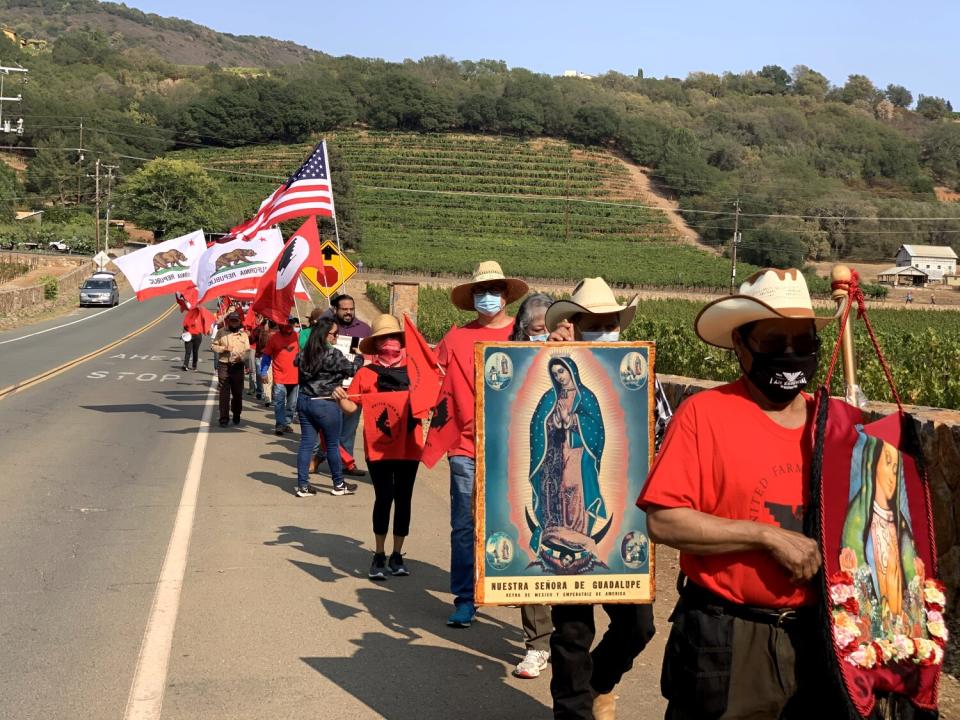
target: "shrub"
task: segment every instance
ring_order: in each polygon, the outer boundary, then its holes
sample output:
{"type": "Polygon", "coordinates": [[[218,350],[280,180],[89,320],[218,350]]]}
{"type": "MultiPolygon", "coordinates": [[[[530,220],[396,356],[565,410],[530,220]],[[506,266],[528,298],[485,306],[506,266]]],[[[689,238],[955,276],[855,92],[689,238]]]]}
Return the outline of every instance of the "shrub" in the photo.
{"type": "Polygon", "coordinates": [[[44,294],[44,298],[47,300],[53,300],[57,299],[59,291],[59,287],[57,279],[51,276],[44,276],[40,278],[40,282],[43,288],[44,294]]]}

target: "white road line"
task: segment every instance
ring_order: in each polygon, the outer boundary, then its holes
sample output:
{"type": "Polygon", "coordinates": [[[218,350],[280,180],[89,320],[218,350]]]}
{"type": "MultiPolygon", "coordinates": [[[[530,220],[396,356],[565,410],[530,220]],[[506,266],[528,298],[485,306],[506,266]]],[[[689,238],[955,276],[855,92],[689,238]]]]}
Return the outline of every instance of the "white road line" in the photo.
{"type": "Polygon", "coordinates": [[[0,341],[0,345],[15,342],[73,325],[98,316],[115,309],[137,298],[134,296],[123,301],[114,307],[108,308],[99,312],[86,316],[74,321],[22,336],[2,341],[0,341]]]}
{"type": "Polygon", "coordinates": [[[200,479],[214,405],[213,401],[217,380],[215,375],[211,382],[195,442],[186,472],[184,484],[171,536],[157,585],[124,715],[124,720],[160,720],[169,662],[194,521],[200,479]]]}

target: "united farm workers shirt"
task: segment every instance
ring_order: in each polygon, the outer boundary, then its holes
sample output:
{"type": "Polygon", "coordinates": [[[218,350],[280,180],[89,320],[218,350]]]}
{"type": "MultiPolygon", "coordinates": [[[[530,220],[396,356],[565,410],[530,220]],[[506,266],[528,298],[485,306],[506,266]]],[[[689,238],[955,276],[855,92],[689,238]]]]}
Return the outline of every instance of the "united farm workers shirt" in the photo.
{"type": "MultiPolygon", "coordinates": [[[[644,510],[649,504],[670,508],[689,508],[720,517],[775,525],[802,533],[804,509],[808,500],[807,481],[810,456],[809,426],[787,430],[773,421],[751,400],[742,378],[736,382],[696,394],[681,404],[668,428],[662,448],[637,503],[644,510]]],[[[812,584],[796,585],[778,562],[765,550],[713,555],[680,554],[681,569],[692,581],[735,603],[772,608],[794,607],[815,602],[815,592],[812,584]]]]}
{"type": "Polygon", "coordinates": [[[293,364],[299,350],[298,334],[291,330],[288,334],[281,331],[276,332],[271,336],[262,352],[272,358],[273,378],[274,383],[289,385],[297,384],[299,380],[298,368],[293,364]]]}

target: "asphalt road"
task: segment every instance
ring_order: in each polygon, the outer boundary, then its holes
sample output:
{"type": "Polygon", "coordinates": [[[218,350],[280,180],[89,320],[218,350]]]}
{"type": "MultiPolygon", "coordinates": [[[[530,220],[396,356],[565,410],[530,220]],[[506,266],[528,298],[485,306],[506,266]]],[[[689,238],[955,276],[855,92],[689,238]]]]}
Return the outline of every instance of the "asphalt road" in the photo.
{"type": "MultiPolygon", "coordinates": [[[[241,427],[206,429],[200,418],[212,401],[210,353],[204,347],[199,372],[181,373],[178,313],[111,351],[0,400],[0,659],[0,718],[124,718],[134,676],[160,679],[163,719],[385,718],[426,720],[456,718],[549,718],[549,671],[537,680],[516,680],[509,673],[523,652],[517,609],[484,608],[470,630],[448,629],[449,499],[446,463],[421,471],[415,494],[412,534],[406,546],[412,576],[374,585],[365,578],[371,555],[371,486],[364,482],[356,496],[297,498],[292,494],[297,437],[275,437],[270,412],[247,398],[241,427]],[[186,511],[192,527],[182,583],[159,580],[176,522],[186,511]],[[150,619],[150,639],[166,621],[174,632],[165,664],[139,659],[150,619]],[[197,499],[182,495],[201,432],[208,443],[196,459],[197,499]],[[176,595],[179,612],[151,612],[158,589],[176,595]]],[[[117,339],[161,315],[168,303],[130,303],[84,322],[0,346],[7,373],[13,348],[26,376],[117,339]]],[[[675,569],[673,556],[659,552],[658,635],[618,688],[623,717],[644,720],[663,717],[657,682],[675,569]]],[[[0,341],[66,322],[62,320],[0,336],[0,341]]],[[[329,489],[330,479],[320,474],[315,483],[329,489]]]]}

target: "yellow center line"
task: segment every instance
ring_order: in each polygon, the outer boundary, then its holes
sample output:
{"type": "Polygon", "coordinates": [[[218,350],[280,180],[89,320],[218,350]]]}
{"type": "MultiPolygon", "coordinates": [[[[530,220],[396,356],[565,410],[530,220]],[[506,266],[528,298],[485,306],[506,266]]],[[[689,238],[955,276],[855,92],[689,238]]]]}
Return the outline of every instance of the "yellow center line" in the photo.
{"type": "Polygon", "coordinates": [[[94,351],[71,360],[54,368],[38,374],[30,378],[11,385],[0,390],[0,399],[4,398],[45,381],[58,375],[73,367],[102,354],[135,337],[151,329],[170,316],[177,306],[173,304],[159,316],[145,325],[129,334],[94,351]]]}

